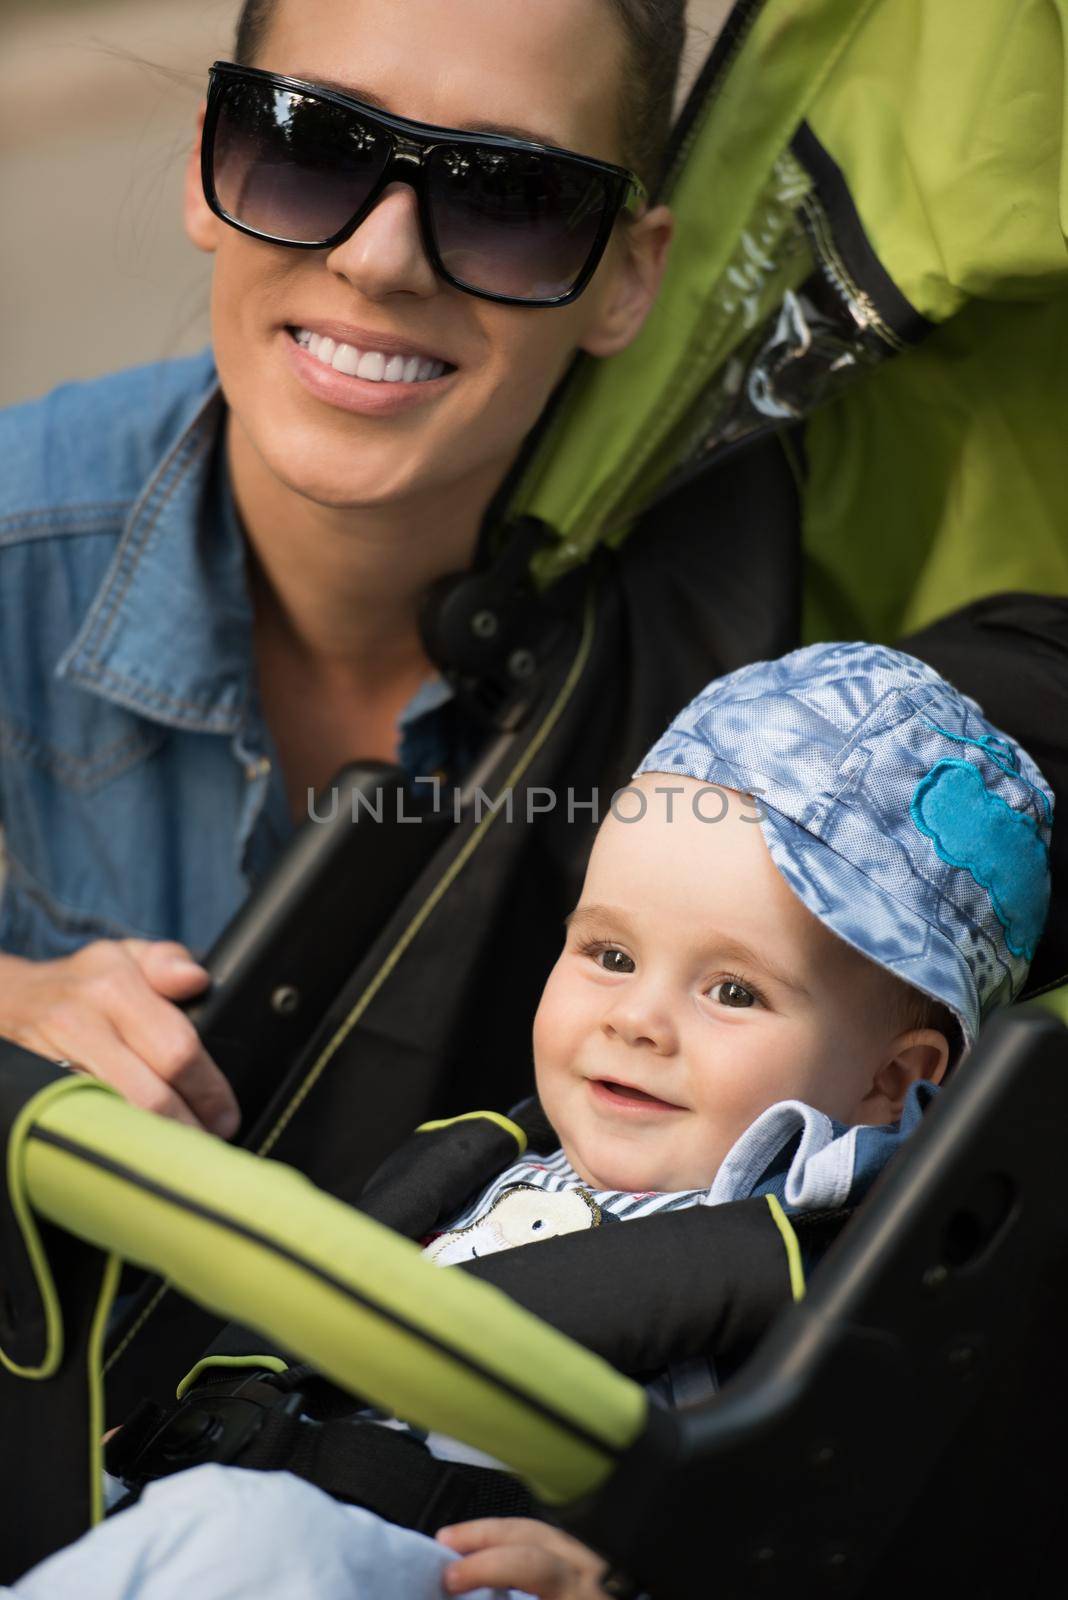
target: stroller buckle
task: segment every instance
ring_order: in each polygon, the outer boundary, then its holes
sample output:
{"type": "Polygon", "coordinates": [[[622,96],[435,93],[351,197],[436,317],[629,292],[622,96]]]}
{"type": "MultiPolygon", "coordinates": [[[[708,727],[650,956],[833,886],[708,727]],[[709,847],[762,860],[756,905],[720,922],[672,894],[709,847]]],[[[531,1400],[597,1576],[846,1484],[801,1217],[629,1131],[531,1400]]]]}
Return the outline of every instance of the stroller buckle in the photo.
{"type": "Polygon", "coordinates": [[[262,1429],[270,1414],[298,1417],[303,1407],[303,1395],[297,1392],[286,1393],[254,1374],[233,1388],[202,1388],[189,1392],[126,1460],[121,1445],[121,1433],[115,1438],[115,1452],[109,1444],[106,1462],[131,1487],[140,1488],[149,1482],[206,1462],[229,1464],[236,1460],[262,1429]]]}

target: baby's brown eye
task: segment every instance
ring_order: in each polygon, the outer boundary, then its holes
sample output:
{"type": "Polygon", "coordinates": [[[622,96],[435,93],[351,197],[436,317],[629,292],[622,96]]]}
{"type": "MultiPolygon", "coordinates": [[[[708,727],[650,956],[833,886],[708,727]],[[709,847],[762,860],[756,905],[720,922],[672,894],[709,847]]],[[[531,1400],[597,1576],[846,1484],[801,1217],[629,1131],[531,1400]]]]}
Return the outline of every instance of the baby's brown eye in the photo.
{"type": "Polygon", "coordinates": [[[621,950],[613,948],[599,950],[596,958],[598,962],[606,971],[618,973],[632,973],[635,969],[633,960],[621,950]]]}
{"type": "Polygon", "coordinates": [[[710,997],[717,1000],[720,1004],[735,1008],[743,1008],[752,1006],[755,1002],[755,995],[746,986],[735,980],[724,980],[714,985],[710,993],[710,997]]]}

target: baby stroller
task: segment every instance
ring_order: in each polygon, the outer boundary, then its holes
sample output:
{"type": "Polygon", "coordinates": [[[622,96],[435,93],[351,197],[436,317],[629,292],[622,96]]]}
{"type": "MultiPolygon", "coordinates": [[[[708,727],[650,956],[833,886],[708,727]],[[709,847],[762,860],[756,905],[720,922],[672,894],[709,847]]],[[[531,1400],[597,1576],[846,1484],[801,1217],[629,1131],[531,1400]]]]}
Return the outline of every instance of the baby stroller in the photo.
{"type": "MultiPolygon", "coordinates": [[[[1053,1018],[1026,1009],[989,1027],[972,1059],[825,1257],[805,1294],[796,1235],[785,1225],[777,1275],[792,1291],[753,1356],[713,1401],[672,1413],[650,1404],[645,1390],[484,1281],[434,1268],[409,1241],[308,1185],[298,1174],[234,1149],[213,1154],[211,1194],[204,1196],[202,1136],[140,1114],[91,1081],[70,1077],[8,1046],[2,1057],[12,1212],[6,1223],[5,1437],[21,1459],[5,1469],[4,1575],[14,1575],[100,1518],[101,1344],[123,1257],[154,1268],[221,1315],[238,1315],[353,1393],[492,1452],[522,1476],[551,1511],[658,1598],[690,1600],[712,1579],[731,1597],[781,1591],[887,1598],[921,1575],[976,1595],[1044,1593],[1055,1559],[1064,1488],[1049,1464],[1063,1421],[1048,1392],[1065,1326],[1068,1218],[1053,1151],[1066,1101],[1065,1028],[1053,1018]]],[[[275,1354],[250,1353],[201,1361],[182,1386],[193,1391],[157,1444],[168,1471],[209,1458],[259,1465],[246,1449],[275,1443],[305,1399],[301,1388],[262,1381],[286,1370],[275,1354]],[[241,1374],[238,1385],[196,1388],[228,1366],[241,1374]]],[[[716,1321],[752,1320],[776,1301],[771,1262],[747,1202],[719,1209],[750,1230],[747,1259],[706,1255],[707,1272],[736,1267],[716,1321]]],[[[627,1259],[631,1322],[663,1284],[638,1249],[627,1259]]],[[[659,1303],[660,1322],[694,1314],[676,1295],[659,1303]]],[[[385,1509],[391,1489],[375,1482],[365,1503],[385,1509]]],[[[579,1277],[559,1254],[553,1266],[574,1287],[579,1277]]],[[[605,1288],[581,1261],[592,1300],[605,1288]]],[[[548,1253],[589,1235],[539,1244],[548,1253]]],[[[433,1493],[452,1489],[446,1467],[433,1493]]],[[[323,1482],[300,1461],[289,1468],[323,1482]]]]}
{"type": "MultiPolygon", "coordinates": [[[[662,185],[681,223],[665,295],[638,343],[611,363],[575,365],[487,519],[479,568],[436,593],[425,625],[430,649],[487,728],[476,785],[495,801],[558,786],[609,795],[677,707],[714,673],[819,637],[905,638],[1024,742],[1059,790],[1063,768],[1068,555],[1060,528],[1059,349],[1067,321],[1058,0],[924,7],[921,0],[739,0],[678,122],[662,185]]],[[[287,1162],[343,1202],[414,1124],[485,1104],[504,1109],[524,1091],[525,1023],[578,881],[592,828],[556,812],[525,830],[471,806],[374,916],[366,948],[347,952],[335,992],[287,1017],[276,1005],[294,951],[275,937],[251,982],[231,940],[216,954],[218,1058],[234,1038],[249,1150],[287,1162]],[[529,959],[521,973],[502,960],[501,927],[521,920],[529,959]]],[[[545,1437],[521,1458],[504,1447],[507,1407],[489,1445],[554,1498],[572,1501],[600,1486],[577,1523],[660,1595],[688,1593],[685,1538],[699,1494],[729,1494],[727,1524],[758,1513],[770,1450],[796,1515],[786,1537],[754,1543],[730,1594],[774,1587],[781,1553],[823,1541],[825,1562],[813,1579],[874,1595],[870,1560],[851,1557],[820,1516],[851,1481],[828,1474],[804,1501],[800,1425],[771,1406],[759,1373],[793,1374],[795,1400],[830,1414],[827,1346],[797,1321],[827,1302],[863,1326],[873,1304],[892,1334],[907,1311],[889,1264],[913,1250],[981,1293],[984,1338],[1011,1297],[974,1272],[1013,1209],[968,1199],[993,1116],[956,1112],[986,1065],[1045,1060],[1065,1046],[1056,1024],[1023,1019],[972,1063],[937,1122],[969,1171],[951,1195],[933,1181],[935,1132],[847,1230],[800,1311],[773,1328],[762,1360],[716,1406],[722,1434],[673,1434],[658,1458],[637,1445],[645,1415],[634,1395],[580,1364],[577,1382],[620,1450],[642,1486],[659,1474],[679,1516],[628,1513],[621,1468],[551,1474],[545,1437]],[[933,1243],[967,1200],[984,1248],[947,1262],[933,1243]],[[719,1476],[679,1478],[650,1464],[695,1459],[706,1448],[719,1476]]],[[[62,1126],[25,1141],[47,1108],[12,1057],[12,1307],[23,1333],[3,1339],[14,1406],[40,1375],[31,1413],[42,1419],[45,1390],[80,1407],[95,1440],[103,1429],[99,1384],[85,1385],[81,1350],[108,1366],[111,1415],[120,1420],[142,1393],[192,1366],[224,1316],[240,1315],[365,1392],[367,1378],[341,1369],[304,1326],[296,1336],[257,1301],[244,1308],[185,1270],[196,1249],[96,1229],[96,1206],[56,1153],[99,1118],[98,1153],[150,1149],[156,1184],[166,1189],[163,1149],[117,1127],[131,1112],[91,1085],[42,1089],[62,1126]],[[71,1243],[45,1294],[22,1246],[29,1214],[18,1170],[47,1147],[60,1179],[25,1191],[42,1214],[189,1289],[212,1309],[149,1281],[115,1327],[105,1327],[115,1270],[71,1243]],[[59,1357],[57,1293],[71,1334],[59,1357]]],[[[1033,990],[1053,990],[1068,972],[1061,868],[1055,858],[1055,913],[1033,973],[1033,990]]],[[[47,1528],[13,1515],[13,1572],[79,1531],[49,1508],[47,1528]]],[[[929,1476],[961,1415],[940,1431],[928,1404],[930,1456],[918,1463],[914,1428],[883,1454],[929,1476]]],[[[1052,1263],[1063,1230],[1051,1202],[1022,1253],[1027,1263],[1052,1263]]],[[[915,1373],[924,1342],[961,1338],[922,1318],[904,1341],[915,1373]]],[[[858,1362],[857,1388],[842,1383],[845,1431],[873,1386],[858,1362]]],[[[248,1182],[273,1172],[238,1152],[218,1152],[248,1182]]],[[[273,916],[292,886],[292,865],[262,891],[273,916]]],[[[463,1314],[461,1281],[435,1310],[439,1321],[463,1314]]],[[[71,1503],[93,1515],[95,1463],[71,1503]]],[[[884,1498],[877,1513],[889,1528],[908,1506],[884,1498]]],[[[244,930],[262,928],[264,901],[245,915],[244,930]]],[[[340,1260],[366,1247],[339,1233],[340,1260]]],[[[991,1384],[973,1381],[978,1419],[991,1384]]]]}

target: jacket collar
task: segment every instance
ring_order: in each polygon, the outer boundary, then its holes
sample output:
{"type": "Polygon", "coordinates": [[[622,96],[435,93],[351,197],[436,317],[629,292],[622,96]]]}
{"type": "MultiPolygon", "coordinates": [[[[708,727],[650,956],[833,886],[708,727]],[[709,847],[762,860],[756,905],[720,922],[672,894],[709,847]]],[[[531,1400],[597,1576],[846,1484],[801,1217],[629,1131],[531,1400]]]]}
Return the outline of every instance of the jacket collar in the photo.
{"type": "Polygon", "coordinates": [[[194,414],[160,460],[131,511],[109,569],[74,640],[59,663],[56,674],[98,696],[163,725],[197,732],[234,733],[241,727],[250,690],[252,651],[252,616],[245,571],[245,549],[223,457],[224,402],[214,370],[209,390],[196,398],[194,414]]]}

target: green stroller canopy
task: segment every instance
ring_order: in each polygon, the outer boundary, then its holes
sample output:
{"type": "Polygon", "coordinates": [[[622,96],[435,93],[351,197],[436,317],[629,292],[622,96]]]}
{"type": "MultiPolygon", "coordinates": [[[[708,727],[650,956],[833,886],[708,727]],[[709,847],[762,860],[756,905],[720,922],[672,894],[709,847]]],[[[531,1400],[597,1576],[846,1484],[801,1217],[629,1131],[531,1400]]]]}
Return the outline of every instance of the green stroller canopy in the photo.
{"type": "Polygon", "coordinates": [[[539,558],[539,577],[550,582],[603,542],[613,544],[675,482],[736,442],[807,417],[804,519],[806,637],[891,639],[975,598],[1001,590],[1068,591],[1068,538],[1063,511],[1063,418],[1068,397],[1068,128],[1064,89],[1068,10],[1063,0],[738,0],[677,126],[661,189],[678,222],[664,289],[644,329],[631,348],[605,362],[582,357],[515,490],[512,512],[536,514],[555,529],[557,544],[539,558]]]}

